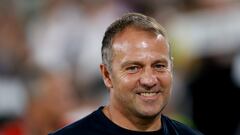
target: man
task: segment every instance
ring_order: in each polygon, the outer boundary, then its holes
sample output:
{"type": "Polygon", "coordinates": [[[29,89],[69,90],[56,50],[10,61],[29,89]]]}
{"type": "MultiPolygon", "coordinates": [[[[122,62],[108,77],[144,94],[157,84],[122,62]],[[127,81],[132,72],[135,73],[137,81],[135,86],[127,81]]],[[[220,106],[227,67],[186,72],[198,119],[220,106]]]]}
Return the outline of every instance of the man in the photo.
{"type": "Polygon", "coordinates": [[[103,77],[104,82],[110,93],[109,104],[100,108],[86,117],[56,132],[52,135],[156,135],[197,135],[201,133],[190,128],[163,115],[162,116],[162,111],[165,107],[169,99],[172,83],[172,64],[169,44],[163,29],[154,19],[144,15],[136,13],[129,13],[114,22],[106,31],[102,43],[102,58],[103,62],[100,66],[101,73],[103,77]]]}

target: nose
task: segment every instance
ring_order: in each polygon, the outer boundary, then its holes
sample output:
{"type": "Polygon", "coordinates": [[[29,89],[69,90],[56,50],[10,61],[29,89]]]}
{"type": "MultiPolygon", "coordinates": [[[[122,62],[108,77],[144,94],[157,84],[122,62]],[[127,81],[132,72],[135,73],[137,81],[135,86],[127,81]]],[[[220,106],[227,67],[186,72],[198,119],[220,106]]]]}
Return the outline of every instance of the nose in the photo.
{"type": "Polygon", "coordinates": [[[140,78],[140,85],[147,90],[149,90],[155,86],[156,86],[158,81],[157,76],[152,70],[151,68],[146,68],[140,78]]]}

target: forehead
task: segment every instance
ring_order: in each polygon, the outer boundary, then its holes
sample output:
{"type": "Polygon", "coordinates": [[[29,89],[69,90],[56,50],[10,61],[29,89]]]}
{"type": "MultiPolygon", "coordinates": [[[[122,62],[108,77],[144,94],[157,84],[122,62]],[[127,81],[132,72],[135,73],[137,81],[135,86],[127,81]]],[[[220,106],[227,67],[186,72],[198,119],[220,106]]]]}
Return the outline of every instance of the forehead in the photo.
{"type": "Polygon", "coordinates": [[[139,49],[143,49],[150,48],[155,49],[160,47],[161,48],[167,48],[167,51],[169,51],[169,46],[165,38],[165,37],[160,34],[156,34],[153,32],[144,30],[139,28],[133,27],[127,27],[121,32],[116,35],[113,40],[113,47],[112,45],[113,51],[125,51],[129,49],[135,49],[135,50],[139,49]]]}
{"type": "Polygon", "coordinates": [[[144,37],[149,38],[153,38],[157,36],[158,35],[151,30],[145,30],[142,28],[135,26],[129,26],[127,27],[120,32],[115,35],[113,39],[113,43],[117,41],[126,40],[132,40],[132,41],[139,38],[140,35],[144,35],[144,37]]]}

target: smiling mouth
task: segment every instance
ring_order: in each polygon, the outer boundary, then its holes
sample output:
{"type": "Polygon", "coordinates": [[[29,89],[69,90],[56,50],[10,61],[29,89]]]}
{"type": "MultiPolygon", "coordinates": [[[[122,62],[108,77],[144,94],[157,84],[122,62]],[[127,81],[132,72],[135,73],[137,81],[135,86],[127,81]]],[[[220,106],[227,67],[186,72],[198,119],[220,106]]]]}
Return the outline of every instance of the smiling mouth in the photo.
{"type": "Polygon", "coordinates": [[[151,97],[156,95],[160,92],[140,92],[142,93],[138,93],[138,95],[146,97],[151,97]]]}

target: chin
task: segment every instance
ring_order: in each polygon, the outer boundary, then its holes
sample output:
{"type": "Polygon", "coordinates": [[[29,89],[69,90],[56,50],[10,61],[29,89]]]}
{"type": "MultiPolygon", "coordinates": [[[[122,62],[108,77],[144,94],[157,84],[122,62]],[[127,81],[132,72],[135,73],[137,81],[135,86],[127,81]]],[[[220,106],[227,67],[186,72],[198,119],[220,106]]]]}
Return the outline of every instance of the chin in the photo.
{"type": "Polygon", "coordinates": [[[139,111],[138,112],[139,116],[142,118],[146,119],[150,119],[158,117],[161,113],[161,109],[157,109],[156,108],[152,109],[146,109],[139,111]]]}
{"type": "Polygon", "coordinates": [[[140,118],[145,119],[154,119],[160,116],[160,112],[158,113],[150,113],[152,114],[149,113],[145,114],[147,113],[143,114],[139,114],[141,115],[140,118]]]}
{"type": "Polygon", "coordinates": [[[159,116],[160,116],[161,112],[162,112],[166,105],[158,105],[160,104],[153,106],[145,106],[141,108],[139,108],[138,112],[141,117],[148,118],[155,118],[159,116]]]}

